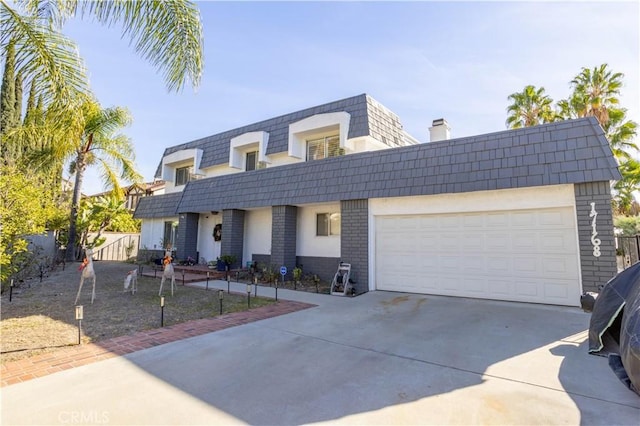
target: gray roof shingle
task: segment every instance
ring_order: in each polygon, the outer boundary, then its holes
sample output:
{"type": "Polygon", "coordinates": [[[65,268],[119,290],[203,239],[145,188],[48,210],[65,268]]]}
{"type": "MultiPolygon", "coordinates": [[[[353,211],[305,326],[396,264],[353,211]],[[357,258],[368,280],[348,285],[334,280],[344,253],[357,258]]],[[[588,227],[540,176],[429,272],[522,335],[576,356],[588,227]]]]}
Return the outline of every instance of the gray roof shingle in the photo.
{"type": "MultiPolygon", "coordinates": [[[[189,182],[177,207],[177,212],[198,212],[215,210],[252,208],[279,205],[292,205],[353,199],[453,193],[547,185],[580,183],[596,180],[616,180],[620,178],[617,166],[601,127],[594,118],[584,118],[521,129],[351,155],[239,173],[189,182]]],[[[154,196],[145,201],[153,203],[154,196]]],[[[136,217],[142,217],[137,210],[136,217]]]]}
{"type": "MultiPolygon", "coordinates": [[[[230,139],[248,132],[264,131],[269,133],[269,140],[266,155],[288,151],[289,124],[293,123],[314,115],[319,114],[346,111],[351,115],[348,138],[352,138],[369,135],[385,143],[391,147],[404,146],[411,140],[406,137],[401,122],[395,114],[380,104],[367,94],[362,94],[348,98],[309,108],[227,131],[200,139],[166,148],[163,157],[180,150],[198,148],[203,149],[203,156],[200,167],[204,168],[228,163],[230,139]]],[[[159,164],[156,173],[156,178],[161,176],[161,164],[159,164]]]]}
{"type": "Polygon", "coordinates": [[[136,218],[173,216],[178,212],[199,212],[216,210],[253,208],[277,205],[295,205],[343,200],[466,192],[561,184],[568,184],[621,179],[616,163],[602,129],[595,118],[590,117],[495,133],[330,158],[198,180],[189,182],[182,193],[142,198],[135,215],[136,218]]]}
{"type": "Polygon", "coordinates": [[[146,197],[141,197],[134,213],[134,218],[161,218],[174,216],[178,215],[176,210],[182,196],[182,192],[175,193],[165,194],[146,197]]]}

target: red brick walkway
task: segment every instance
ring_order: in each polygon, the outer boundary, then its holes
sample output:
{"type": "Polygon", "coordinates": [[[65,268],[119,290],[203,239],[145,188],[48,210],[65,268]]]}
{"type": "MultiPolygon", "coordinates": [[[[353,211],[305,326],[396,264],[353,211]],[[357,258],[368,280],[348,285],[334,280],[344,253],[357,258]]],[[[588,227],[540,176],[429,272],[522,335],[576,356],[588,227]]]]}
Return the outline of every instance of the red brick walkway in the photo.
{"type": "Polygon", "coordinates": [[[171,342],[269,318],[306,309],[316,305],[290,301],[278,301],[277,303],[245,311],[227,314],[213,318],[201,319],[157,329],[139,332],[132,334],[85,345],[68,347],[57,351],[3,364],[0,368],[1,383],[0,387],[11,385],[65,370],[123,355],[171,342]]]}

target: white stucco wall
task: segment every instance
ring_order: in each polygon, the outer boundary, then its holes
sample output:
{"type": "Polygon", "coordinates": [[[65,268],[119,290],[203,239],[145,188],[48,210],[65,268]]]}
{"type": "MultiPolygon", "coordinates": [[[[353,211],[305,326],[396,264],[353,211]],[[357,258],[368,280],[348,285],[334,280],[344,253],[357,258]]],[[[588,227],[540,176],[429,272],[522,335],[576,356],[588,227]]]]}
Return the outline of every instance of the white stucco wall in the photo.
{"type": "Polygon", "coordinates": [[[242,266],[246,265],[246,262],[251,260],[253,254],[271,254],[272,220],[272,208],[262,208],[264,209],[249,210],[245,212],[243,253],[242,266]]]}
{"type": "Polygon", "coordinates": [[[215,215],[210,213],[202,214],[199,217],[198,230],[198,237],[197,250],[199,253],[199,257],[204,258],[205,263],[217,259],[221,253],[221,241],[214,241],[213,234],[214,225],[222,223],[222,214],[221,212],[215,215]]]}
{"type": "Polygon", "coordinates": [[[330,204],[321,204],[309,206],[298,207],[297,236],[297,256],[304,256],[333,257],[340,257],[340,235],[328,236],[316,236],[316,215],[319,213],[331,213],[340,212],[340,203],[332,203],[330,204]]]}
{"type": "Polygon", "coordinates": [[[178,216],[175,217],[157,219],[144,219],[141,226],[140,249],[161,249],[161,241],[164,236],[164,221],[178,221],[178,216]]]}
{"type": "Polygon", "coordinates": [[[575,198],[573,185],[556,185],[550,186],[473,192],[456,194],[443,194],[428,196],[400,197],[371,199],[369,203],[369,217],[379,215],[458,213],[469,212],[514,210],[569,206],[575,206],[575,198]]]}

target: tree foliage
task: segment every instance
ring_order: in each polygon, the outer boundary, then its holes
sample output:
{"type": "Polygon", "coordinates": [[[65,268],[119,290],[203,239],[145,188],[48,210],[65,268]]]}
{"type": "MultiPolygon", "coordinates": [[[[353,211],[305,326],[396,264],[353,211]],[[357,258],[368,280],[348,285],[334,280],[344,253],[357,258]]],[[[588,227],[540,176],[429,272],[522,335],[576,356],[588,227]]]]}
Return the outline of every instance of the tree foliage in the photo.
{"type": "Polygon", "coordinates": [[[622,231],[621,236],[634,236],[640,234],[640,216],[620,216],[615,218],[614,219],[614,226],[622,231]]]}
{"type": "Polygon", "coordinates": [[[546,94],[544,88],[537,88],[531,85],[527,85],[522,92],[518,92],[511,94],[508,98],[512,103],[507,110],[509,114],[506,123],[508,128],[519,128],[537,125],[554,121],[556,115],[552,107],[552,99],[546,94]]]}
{"type": "Polygon", "coordinates": [[[63,212],[52,200],[42,196],[42,188],[28,172],[21,171],[11,166],[2,165],[0,169],[0,220],[2,228],[0,235],[0,277],[3,282],[18,272],[20,257],[26,253],[28,248],[28,241],[26,237],[43,233],[51,223],[58,221],[63,212]]]}
{"type": "Polygon", "coordinates": [[[101,244],[105,239],[100,237],[104,231],[125,232],[139,232],[138,221],[134,220],[131,213],[126,207],[126,199],[116,192],[112,192],[96,198],[89,198],[84,200],[81,204],[78,216],[77,225],[81,247],[95,247],[101,244]],[[90,241],[89,234],[95,234],[90,241]]]}
{"type": "Polygon", "coordinates": [[[67,132],[68,142],[63,144],[56,144],[44,154],[44,158],[55,159],[63,161],[72,158],[71,171],[75,176],[75,183],[72,197],[66,260],[73,260],[76,256],[76,228],[81,195],[81,190],[86,169],[91,165],[99,168],[105,186],[112,188],[118,196],[122,195],[122,190],[119,184],[120,180],[139,182],[142,178],[135,168],[135,156],[133,146],[129,138],[118,132],[131,123],[131,116],[125,108],[116,107],[103,109],[97,101],[87,98],[81,106],[80,113],[74,117],[66,128],[75,130],[75,133],[67,132]]]}
{"type": "Polygon", "coordinates": [[[161,73],[170,91],[180,91],[188,81],[195,87],[199,84],[203,65],[203,49],[202,28],[199,11],[194,2],[185,0],[154,1],[150,0],[130,1],[24,0],[11,3],[0,0],[0,46],[2,50],[15,49],[15,72],[31,86],[30,92],[39,94],[37,105],[43,105],[42,121],[37,123],[30,112],[23,126],[10,135],[12,146],[27,147],[29,164],[37,168],[56,167],[69,159],[76,176],[70,212],[67,259],[73,259],[76,233],[75,229],[84,172],[88,166],[99,166],[104,181],[119,191],[119,179],[135,182],[142,179],[134,169],[133,150],[130,140],[114,132],[130,122],[128,112],[121,108],[102,108],[90,92],[86,70],[75,43],[61,32],[64,22],[74,17],[91,18],[97,23],[108,26],[121,25],[123,38],[128,38],[136,51],[161,73]]]}
{"type": "Polygon", "coordinates": [[[35,81],[37,92],[43,95],[47,103],[52,102],[65,109],[73,110],[78,92],[86,95],[90,92],[86,68],[75,43],[61,32],[65,22],[73,17],[90,18],[95,22],[107,26],[121,25],[123,38],[128,38],[136,51],[153,65],[163,76],[169,91],[180,91],[188,80],[195,88],[199,83],[203,68],[202,29],[199,11],[194,2],[183,0],[154,1],[150,0],[128,1],[24,0],[11,2],[0,0],[0,48],[4,51],[10,42],[15,44],[17,70],[27,82],[35,81]]]}
{"type": "Polygon", "coordinates": [[[14,43],[9,43],[4,50],[4,67],[2,83],[0,91],[0,134],[4,133],[15,125],[15,48],[14,43]]]}

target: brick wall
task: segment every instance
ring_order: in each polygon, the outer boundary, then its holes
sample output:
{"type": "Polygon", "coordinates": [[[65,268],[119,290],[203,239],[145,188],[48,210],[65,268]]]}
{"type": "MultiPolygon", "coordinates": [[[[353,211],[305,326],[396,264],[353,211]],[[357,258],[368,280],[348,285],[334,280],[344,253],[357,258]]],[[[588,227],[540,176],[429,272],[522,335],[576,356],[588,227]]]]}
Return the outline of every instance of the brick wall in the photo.
{"type": "Polygon", "coordinates": [[[199,214],[195,213],[183,213],[179,215],[179,217],[176,246],[176,255],[180,261],[185,260],[189,256],[197,261],[198,259],[197,245],[198,241],[198,230],[199,214]]]}
{"type": "MultiPolygon", "coordinates": [[[[364,199],[346,200],[341,201],[341,261],[351,264],[351,277],[356,283],[355,287],[358,294],[363,293],[368,291],[368,268],[369,264],[368,255],[368,200],[364,199]]],[[[333,266],[337,269],[337,265],[333,266]]]]}
{"type": "Polygon", "coordinates": [[[292,275],[291,271],[296,267],[296,247],[297,211],[297,207],[286,205],[272,207],[272,232],[271,263],[279,267],[283,265],[287,267],[288,273],[284,278],[291,279],[292,275]]]}
{"type": "Polygon", "coordinates": [[[338,264],[340,260],[339,258],[327,257],[301,256],[297,256],[297,264],[303,268],[303,274],[314,274],[319,276],[322,280],[331,282],[337,270],[338,264]]]}
{"type": "Polygon", "coordinates": [[[222,233],[221,248],[221,255],[234,255],[236,258],[236,262],[230,266],[232,268],[236,268],[240,266],[242,262],[243,253],[244,229],[245,211],[236,209],[223,210],[222,233]]]}
{"type": "Polygon", "coordinates": [[[615,246],[611,205],[611,198],[610,185],[608,181],[574,184],[575,194],[582,277],[583,291],[599,291],[598,287],[603,285],[617,273],[615,246]],[[591,202],[595,202],[596,218],[596,226],[597,238],[602,242],[599,246],[600,257],[594,256],[594,245],[591,240],[593,230],[592,225],[593,219],[590,215],[592,209],[591,202]]]}

